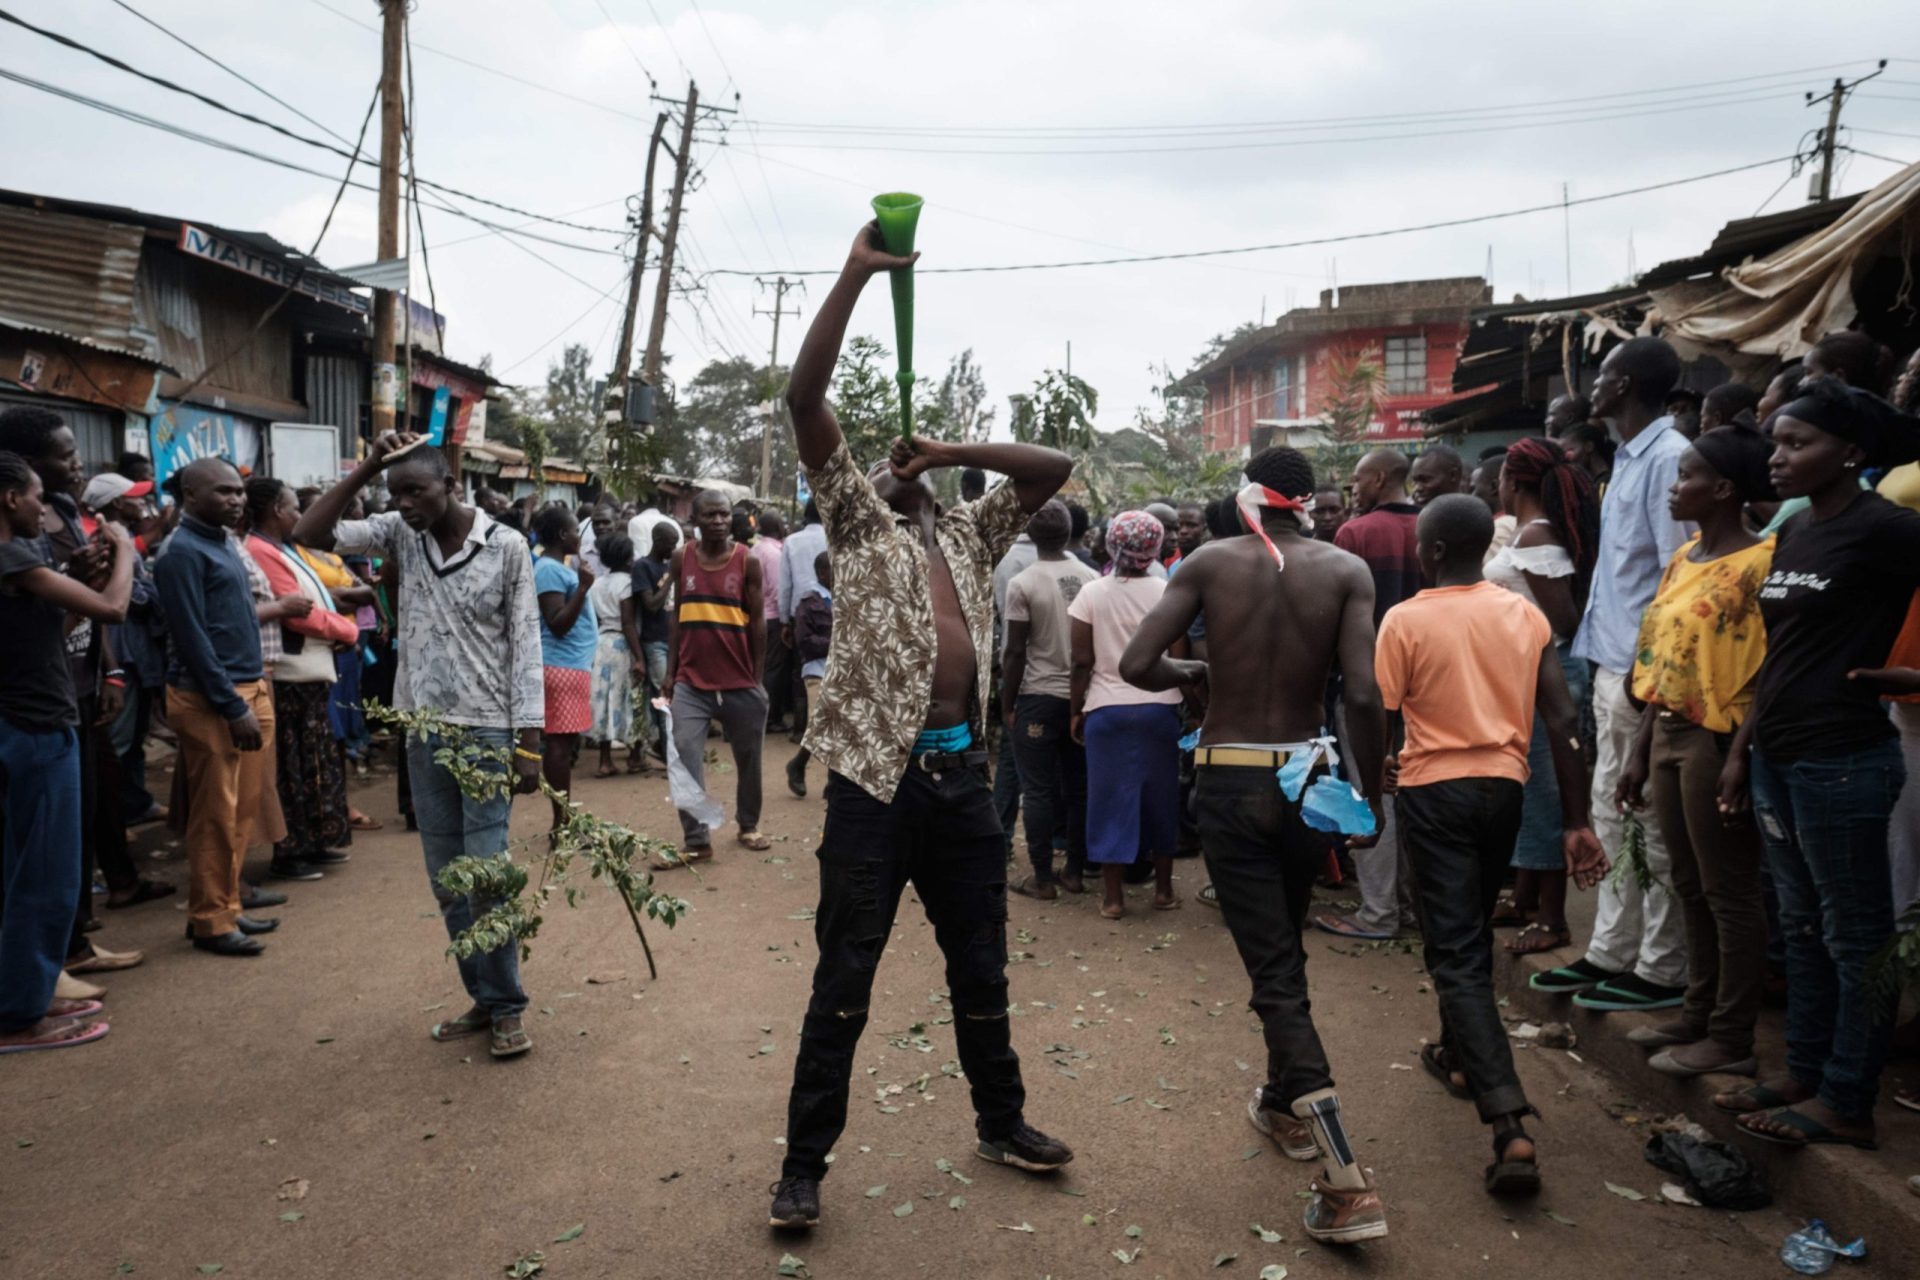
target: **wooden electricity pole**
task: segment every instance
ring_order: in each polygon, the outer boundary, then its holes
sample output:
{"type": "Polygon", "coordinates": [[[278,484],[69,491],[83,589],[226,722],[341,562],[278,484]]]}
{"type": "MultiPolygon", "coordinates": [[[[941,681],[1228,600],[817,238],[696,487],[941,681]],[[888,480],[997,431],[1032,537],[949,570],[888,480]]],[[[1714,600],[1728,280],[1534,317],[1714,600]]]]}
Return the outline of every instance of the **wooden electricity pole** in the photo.
{"type": "Polygon", "coordinates": [[[668,116],[664,111],[657,116],[646,158],[644,184],[638,216],[634,262],[613,372],[603,400],[603,420],[610,432],[626,430],[627,397],[638,308],[641,296],[643,271],[649,248],[655,236],[653,224],[653,200],[656,160],[668,116]]]}
{"type": "MultiPolygon", "coordinates": [[[[1829,105],[1826,126],[1820,135],[1818,147],[1821,159],[1821,167],[1811,198],[1816,201],[1825,201],[1831,198],[1837,135],[1842,108],[1846,97],[1855,87],[1883,73],[1887,64],[1885,59],[1879,61],[1876,71],[1849,83],[1836,77],[1828,94],[1824,96],[1829,105]]],[[[1822,99],[1810,93],[1805,96],[1809,105],[1822,99]]]]}
{"type": "MultiPolygon", "coordinates": [[[[404,103],[402,93],[406,0],[382,0],[381,144],[377,212],[377,258],[384,262],[399,256],[401,179],[400,166],[403,153],[404,103]]],[[[375,438],[395,429],[396,403],[406,390],[399,387],[395,359],[394,291],[376,288],[373,299],[371,430],[375,438]]]]}
{"type": "MultiPolygon", "coordinates": [[[[775,292],[775,306],[769,310],[754,308],[754,315],[772,315],[773,325],[768,370],[769,400],[774,401],[772,381],[778,366],[778,348],[782,315],[799,315],[798,308],[784,309],[784,298],[790,289],[805,286],[799,281],[789,281],[780,275],[772,284],[775,292]]],[[[760,494],[763,499],[772,497],[771,474],[771,448],[772,430],[779,411],[775,408],[763,416],[760,470],[760,494]]],[[[769,283],[757,278],[756,283],[764,287],[769,283]]]]}
{"type": "Polygon", "coordinates": [[[690,168],[692,138],[698,103],[698,86],[690,81],[685,106],[678,148],[675,153],[675,174],[661,251],[661,262],[642,375],[651,383],[657,382],[679,223],[690,168]]]}

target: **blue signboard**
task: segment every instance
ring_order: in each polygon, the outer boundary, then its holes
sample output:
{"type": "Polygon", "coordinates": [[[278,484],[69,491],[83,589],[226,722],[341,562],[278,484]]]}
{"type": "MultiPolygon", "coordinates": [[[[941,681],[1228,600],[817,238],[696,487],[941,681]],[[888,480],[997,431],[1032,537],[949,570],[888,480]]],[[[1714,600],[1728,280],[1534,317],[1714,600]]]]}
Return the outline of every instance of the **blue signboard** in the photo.
{"type": "Polygon", "coordinates": [[[238,463],[239,430],[233,415],[184,404],[171,404],[149,421],[156,485],[164,484],[170,475],[197,459],[217,456],[238,463]]]}
{"type": "Polygon", "coordinates": [[[445,385],[435,389],[431,406],[428,435],[428,442],[435,447],[445,444],[451,396],[450,391],[445,385]]]}

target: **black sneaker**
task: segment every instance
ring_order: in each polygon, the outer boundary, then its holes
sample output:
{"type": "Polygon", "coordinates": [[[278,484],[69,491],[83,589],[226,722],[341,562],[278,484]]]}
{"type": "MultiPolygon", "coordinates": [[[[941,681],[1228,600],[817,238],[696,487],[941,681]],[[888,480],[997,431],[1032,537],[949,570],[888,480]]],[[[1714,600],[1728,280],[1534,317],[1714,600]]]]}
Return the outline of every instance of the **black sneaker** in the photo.
{"type": "Polygon", "coordinates": [[[787,1177],[773,1184],[769,1189],[773,1199],[768,1224],[774,1228],[802,1231],[818,1225],[820,1215],[819,1180],[801,1177],[787,1177]]]}
{"type": "Polygon", "coordinates": [[[786,766],[787,782],[790,790],[796,797],[805,798],[807,794],[807,789],[805,765],[800,762],[797,757],[786,766]]]}
{"type": "Polygon", "coordinates": [[[975,1152],[981,1158],[994,1163],[1008,1165],[1032,1172],[1052,1172],[1073,1161],[1073,1152],[1063,1143],[1023,1123],[1011,1134],[999,1140],[980,1139],[975,1152]]]}
{"type": "Polygon", "coordinates": [[[317,881],[324,878],[324,873],[317,869],[297,860],[285,860],[276,858],[270,862],[268,876],[273,879],[285,881],[317,881]]]}
{"type": "Polygon", "coordinates": [[[313,866],[322,867],[334,866],[347,863],[352,859],[350,854],[337,850],[322,850],[301,855],[301,861],[313,866]]]}

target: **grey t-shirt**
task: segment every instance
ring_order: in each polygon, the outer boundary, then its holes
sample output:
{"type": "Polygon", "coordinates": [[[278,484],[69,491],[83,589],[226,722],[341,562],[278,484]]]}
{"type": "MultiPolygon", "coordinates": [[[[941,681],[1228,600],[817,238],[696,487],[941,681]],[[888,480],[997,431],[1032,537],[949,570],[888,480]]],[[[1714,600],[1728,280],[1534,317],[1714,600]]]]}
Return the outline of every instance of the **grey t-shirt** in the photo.
{"type": "Polygon", "coordinates": [[[1068,556],[1058,560],[1037,560],[1014,576],[1006,588],[1005,619],[1008,623],[1023,621],[1030,624],[1020,693],[1065,697],[1071,696],[1071,624],[1067,610],[1082,586],[1099,575],[1075,557],[1068,556]]]}

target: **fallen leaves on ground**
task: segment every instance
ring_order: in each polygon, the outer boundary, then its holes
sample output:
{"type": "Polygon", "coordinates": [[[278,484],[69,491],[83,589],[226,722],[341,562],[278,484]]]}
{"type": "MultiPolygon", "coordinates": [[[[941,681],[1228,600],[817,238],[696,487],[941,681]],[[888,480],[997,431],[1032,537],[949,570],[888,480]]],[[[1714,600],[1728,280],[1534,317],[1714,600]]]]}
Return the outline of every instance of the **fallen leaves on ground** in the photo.
{"type": "Polygon", "coordinates": [[[1608,1191],[1627,1200],[1636,1202],[1646,1200],[1645,1195],[1629,1187],[1608,1181],[1603,1184],[1608,1191]]]}
{"type": "Polygon", "coordinates": [[[583,1223],[572,1226],[553,1239],[554,1244],[568,1243],[580,1238],[585,1230],[585,1225],[583,1223]]]}
{"type": "Polygon", "coordinates": [[[895,1207],[893,1211],[893,1216],[897,1218],[903,1218],[911,1215],[914,1211],[914,1205],[912,1201],[907,1201],[895,1207]]]}
{"type": "Polygon", "coordinates": [[[1238,1256],[1237,1252],[1228,1251],[1217,1254],[1211,1262],[1211,1267],[1216,1269],[1223,1267],[1236,1260],[1238,1256]]]}
{"type": "Polygon", "coordinates": [[[544,1255],[541,1251],[535,1250],[520,1256],[503,1267],[505,1274],[513,1280],[528,1280],[544,1271],[544,1255]]]}
{"type": "Polygon", "coordinates": [[[283,1201],[297,1201],[305,1198],[310,1188],[309,1179],[294,1177],[283,1180],[276,1191],[276,1198],[283,1201]]]}
{"type": "Polygon", "coordinates": [[[1259,1274],[1259,1280],[1287,1280],[1288,1271],[1285,1266],[1278,1264],[1270,1264],[1261,1270],[1259,1274]]]}
{"type": "Polygon", "coordinates": [[[793,1280],[811,1280],[811,1272],[804,1260],[795,1255],[788,1253],[781,1256],[776,1268],[776,1276],[793,1280]]]}
{"type": "Polygon", "coordinates": [[[1285,1239],[1280,1232],[1269,1230],[1257,1222],[1250,1224],[1250,1231],[1266,1243],[1280,1243],[1285,1239]]]}

